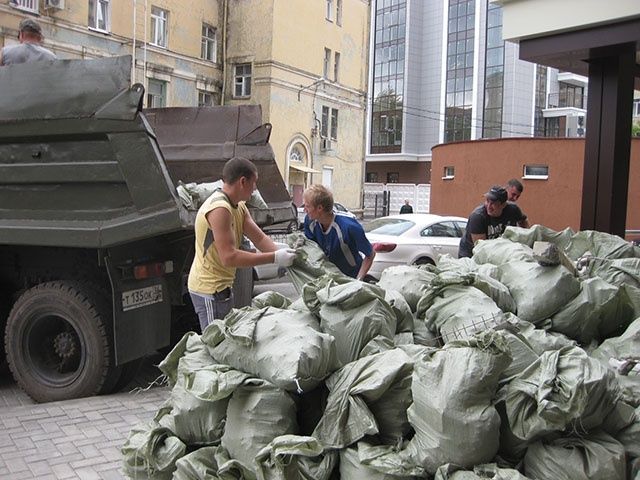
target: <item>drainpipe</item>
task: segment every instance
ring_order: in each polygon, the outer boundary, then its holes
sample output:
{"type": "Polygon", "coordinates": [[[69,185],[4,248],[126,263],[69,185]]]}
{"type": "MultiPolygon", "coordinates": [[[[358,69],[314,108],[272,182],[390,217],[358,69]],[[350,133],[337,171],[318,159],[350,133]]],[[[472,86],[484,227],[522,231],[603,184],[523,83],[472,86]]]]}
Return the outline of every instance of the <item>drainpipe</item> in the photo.
{"type": "Polygon", "coordinates": [[[222,40],[222,85],[221,92],[220,105],[224,105],[225,103],[226,84],[227,64],[227,38],[228,8],[228,0],[224,0],[223,5],[222,40]]]}
{"type": "Polygon", "coordinates": [[[145,84],[147,75],[147,46],[148,34],[147,30],[148,20],[147,12],[148,4],[148,0],[145,0],[144,5],[144,31],[143,54],[143,84],[145,84]]]}
{"type": "Polygon", "coordinates": [[[133,0],[133,33],[132,37],[133,41],[132,54],[132,72],[131,83],[134,84],[136,77],[135,72],[136,74],[136,22],[137,4],[137,0],[133,0]]]}

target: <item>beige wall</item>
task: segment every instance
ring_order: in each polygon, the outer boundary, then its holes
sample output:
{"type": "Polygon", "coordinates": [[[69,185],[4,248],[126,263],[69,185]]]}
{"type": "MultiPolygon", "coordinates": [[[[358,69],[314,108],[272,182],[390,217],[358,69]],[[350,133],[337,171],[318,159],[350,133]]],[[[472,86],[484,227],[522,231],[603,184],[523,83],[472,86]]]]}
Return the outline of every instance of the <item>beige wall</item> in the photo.
{"type": "MultiPolygon", "coordinates": [[[[483,202],[483,194],[494,184],[504,184],[511,178],[518,178],[524,184],[524,192],[518,204],[528,216],[531,224],[541,224],[559,231],[567,227],[578,230],[580,225],[584,156],[584,139],[513,138],[496,140],[482,140],[438,145],[432,149],[433,170],[431,192],[431,213],[458,215],[466,217],[475,207],[483,202]],[[528,164],[541,164],[549,166],[549,175],[547,180],[523,178],[523,167],[528,164]],[[453,166],[455,170],[454,179],[446,180],[440,178],[445,166],[453,166]]],[[[640,230],[640,211],[637,207],[640,203],[640,139],[632,139],[626,230],[640,230]]]]}

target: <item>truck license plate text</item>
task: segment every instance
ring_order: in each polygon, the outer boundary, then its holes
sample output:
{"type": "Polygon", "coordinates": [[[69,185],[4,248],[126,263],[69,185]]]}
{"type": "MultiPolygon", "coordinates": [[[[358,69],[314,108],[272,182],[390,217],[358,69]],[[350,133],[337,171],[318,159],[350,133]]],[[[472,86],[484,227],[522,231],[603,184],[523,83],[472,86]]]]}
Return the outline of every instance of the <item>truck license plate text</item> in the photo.
{"type": "Polygon", "coordinates": [[[163,301],[162,285],[153,285],[153,286],[122,292],[122,303],[123,311],[127,311],[163,301]]]}

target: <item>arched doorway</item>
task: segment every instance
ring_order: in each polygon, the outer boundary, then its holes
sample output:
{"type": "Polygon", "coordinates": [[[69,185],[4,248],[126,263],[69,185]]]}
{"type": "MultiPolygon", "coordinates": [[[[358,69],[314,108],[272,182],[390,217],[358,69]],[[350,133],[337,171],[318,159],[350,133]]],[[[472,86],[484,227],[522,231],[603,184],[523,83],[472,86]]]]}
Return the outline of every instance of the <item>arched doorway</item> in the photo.
{"type": "Polygon", "coordinates": [[[313,173],[321,173],[311,167],[312,163],[309,144],[307,140],[301,135],[297,135],[292,139],[287,148],[288,180],[288,187],[293,199],[294,205],[299,206],[303,205],[302,196],[304,190],[311,182],[313,173]]]}

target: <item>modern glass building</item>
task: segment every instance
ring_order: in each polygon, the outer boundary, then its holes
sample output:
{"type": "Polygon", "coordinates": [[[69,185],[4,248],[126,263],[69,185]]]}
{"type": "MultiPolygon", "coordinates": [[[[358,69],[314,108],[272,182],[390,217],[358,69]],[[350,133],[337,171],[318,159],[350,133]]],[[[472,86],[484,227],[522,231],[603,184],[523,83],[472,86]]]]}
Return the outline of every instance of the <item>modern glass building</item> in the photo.
{"type": "Polygon", "coordinates": [[[431,148],[436,144],[485,138],[548,136],[584,136],[586,105],[586,78],[519,60],[518,45],[502,41],[502,7],[487,0],[372,0],[369,107],[367,131],[366,181],[381,183],[429,183],[432,175],[446,176],[443,172],[430,172],[431,148]]]}

